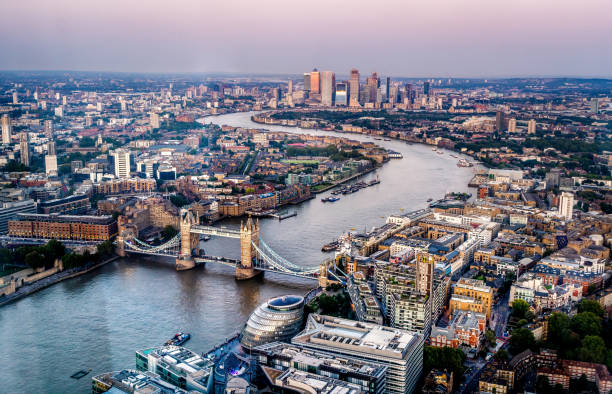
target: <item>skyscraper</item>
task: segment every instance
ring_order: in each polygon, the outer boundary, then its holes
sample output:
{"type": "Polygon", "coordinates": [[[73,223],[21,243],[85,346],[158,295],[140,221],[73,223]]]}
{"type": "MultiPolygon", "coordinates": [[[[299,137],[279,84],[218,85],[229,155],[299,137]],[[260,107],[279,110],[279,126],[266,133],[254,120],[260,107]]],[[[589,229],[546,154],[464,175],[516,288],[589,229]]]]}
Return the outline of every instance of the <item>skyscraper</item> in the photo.
{"type": "Polygon", "coordinates": [[[505,117],[503,111],[499,110],[497,110],[496,115],[496,130],[497,132],[501,132],[504,128],[505,117]]]}
{"type": "Polygon", "coordinates": [[[13,104],[18,104],[19,102],[18,98],[18,94],[17,92],[13,92],[12,98],[13,102],[13,104]]]}
{"type": "Polygon", "coordinates": [[[391,101],[390,98],[390,77],[386,77],[386,102],[390,102],[391,101]]]}
{"type": "Polygon", "coordinates": [[[46,137],[50,139],[53,138],[53,121],[51,120],[45,120],[44,123],[44,132],[46,137]]]}
{"type": "Polygon", "coordinates": [[[6,114],[5,113],[2,117],[1,125],[2,131],[2,143],[5,144],[9,144],[11,143],[12,131],[12,127],[11,118],[6,114]]]}
{"type": "Polygon", "coordinates": [[[21,163],[26,166],[30,166],[30,158],[29,143],[28,136],[27,132],[22,132],[20,135],[20,147],[21,163]]]}
{"type": "Polygon", "coordinates": [[[51,141],[47,143],[47,150],[49,155],[54,155],[56,154],[55,143],[54,141],[51,141]]]}
{"type": "Polygon", "coordinates": [[[116,149],[113,154],[114,158],[115,175],[119,178],[130,178],[130,151],[123,149],[116,149]]]}
{"type": "Polygon", "coordinates": [[[528,134],[535,134],[536,132],[536,123],[535,119],[530,119],[528,123],[528,134]]]}
{"type": "Polygon", "coordinates": [[[430,82],[429,81],[425,81],[423,85],[423,92],[425,96],[429,97],[431,92],[430,86],[430,82]]]}
{"type": "Polygon", "coordinates": [[[377,102],[376,101],[378,91],[379,81],[379,80],[378,76],[376,72],[373,72],[371,77],[368,77],[366,81],[366,85],[369,86],[369,95],[368,102],[373,103],[377,102]]]}
{"type": "Polygon", "coordinates": [[[304,73],[304,89],[305,93],[306,93],[310,92],[311,82],[311,78],[310,73],[304,73]]]}
{"type": "Polygon", "coordinates": [[[338,106],[347,106],[348,104],[348,94],[347,90],[349,85],[347,82],[338,82],[340,83],[336,83],[335,96],[335,105],[338,106]]]}
{"type": "Polygon", "coordinates": [[[293,81],[290,79],[288,82],[287,90],[287,94],[290,95],[293,93],[293,81]]]}
{"type": "Polygon", "coordinates": [[[572,219],[573,213],[574,199],[574,195],[571,193],[563,192],[561,195],[559,205],[559,215],[563,217],[568,221],[572,219]]]}
{"type": "Polygon", "coordinates": [[[356,69],[351,69],[350,73],[349,90],[349,106],[354,107],[359,107],[359,89],[360,91],[359,82],[359,71],[356,69]]]}
{"type": "Polygon", "coordinates": [[[333,104],[335,89],[335,74],[331,71],[322,71],[320,74],[321,99],[321,103],[325,106],[332,106],[333,104]]]}
{"type": "Polygon", "coordinates": [[[316,68],[310,73],[310,93],[316,94],[320,94],[321,92],[321,83],[319,70],[318,72],[316,68]]]}
{"type": "Polygon", "coordinates": [[[513,133],[516,132],[516,118],[511,118],[509,121],[508,127],[508,131],[509,133],[513,133]]]}

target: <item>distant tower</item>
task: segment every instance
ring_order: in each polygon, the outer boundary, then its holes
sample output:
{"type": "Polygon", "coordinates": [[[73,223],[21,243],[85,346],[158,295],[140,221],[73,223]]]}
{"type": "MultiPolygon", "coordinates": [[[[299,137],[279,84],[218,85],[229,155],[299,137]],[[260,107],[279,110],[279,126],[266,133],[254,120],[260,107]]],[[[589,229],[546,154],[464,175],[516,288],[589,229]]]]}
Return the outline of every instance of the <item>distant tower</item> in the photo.
{"type": "Polygon", "coordinates": [[[46,154],[51,155],[56,155],[55,142],[53,141],[49,141],[47,144],[47,149],[48,153],[46,154]]]}
{"type": "Polygon", "coordinates": [[[319,70],[318,72],[316,68],[310,73],[310,92],[313,94],[319,94],[321,91],[321,86],[320,75],[319,70]]]}
{"type": "Polygon", "coordinates": [[[28,136],[27,132],[22,132],[20,136],[20,147],[21,163],[26,166],[30,166],[30,158],[29,143],[28,136]]]}
{"type": "Polygon", "coordinates": [[[332,106],[333,104],[335,92],[336,83],[335,82],[335,74],[331,71],[322,71],[320,74],[321,84],[320,82],[321,90],[321,104],[328,106],[332,106]]]}
{"type": "Polygon", "coordinates": [[[501,132],[504,128],[505,116],[504,112],[501,110],[497,110],[496,115],[496,130],[497,132],[501,132]]]}
{"type": "Polygon", "coordinates": [[[349,88],[349,106],[354,107],[359,107],[359,98],[360,90],[359,81],[360,75],[358,69],[351,69],[350,73],[349,88]]]}
{"type": "Polygon", "coordinates": [[[423,85],[423,92],[425,96],[429,97],[431,92],[430,85],[431,85],[429,81],[425,81],[423,85]]]}
{"type": "Polygon", "coordinates": [[[287,90],[287,94],[290,95],[293,93],[293,80],[290,79],[288,82],[287,90]]]}
{"type": "Polygon", "coordinates": [[[536,120],[534,119],[530,119],[528,123],[528,134],[535,134],[536,132],[536,120]]]}
{"type": "Polygon", "coordinates": [[[50,139],[53,138],[53,121],[51,120],[45,120],[44,125],[44,131],[46,138],[50,139]]]}
{"type": "Polygon", "coordinates": [[[11,143],[12,133],[12,127],[11,118],[6,114],[5,113],[2,117],[1,123],[2,133],[2,143],[6,145],[11,143]]]}
{"type": "Polygon", "coordinates": [[[508,132],[511,133],[515,133],[516,131],[516,120],[515,118],[511,118],[509,121],[508,128],[508,132]]]}

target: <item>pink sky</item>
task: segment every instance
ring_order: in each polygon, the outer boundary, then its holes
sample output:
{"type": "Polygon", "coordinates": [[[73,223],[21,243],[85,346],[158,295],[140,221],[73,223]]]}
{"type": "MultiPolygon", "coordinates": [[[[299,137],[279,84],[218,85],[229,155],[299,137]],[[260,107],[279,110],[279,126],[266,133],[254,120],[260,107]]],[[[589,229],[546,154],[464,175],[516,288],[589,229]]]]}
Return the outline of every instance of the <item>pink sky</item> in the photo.
{"type": "Polygon", "coordinates": [[[113,0],[93,1],[71,0],[9,0],[0,2],[0,13],[3,17],[0,26],[0,69],[54,69],[173,72],[208,72],[299,73],[317,67],[344,73],[354,66],[366,73],[377,69],[383,75],[405,76],[501,76],[534,75],[612,76],[612,2],[608,0],[513,0],[449,0],[417,1],[381,0],[375,1],[313,0],[306,2],[270,0],[164,0],[113,0]]]}

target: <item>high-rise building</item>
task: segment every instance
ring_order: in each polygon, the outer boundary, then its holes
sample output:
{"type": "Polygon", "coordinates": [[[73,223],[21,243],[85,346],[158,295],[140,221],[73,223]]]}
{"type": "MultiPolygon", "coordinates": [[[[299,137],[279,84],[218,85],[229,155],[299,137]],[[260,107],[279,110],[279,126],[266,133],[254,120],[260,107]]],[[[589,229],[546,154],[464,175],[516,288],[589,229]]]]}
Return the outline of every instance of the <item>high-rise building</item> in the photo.
{"type": "Polygon", "coordinates": [[[378,364],[387,367],[386,384],[385,392],[396,394],[412,393],[421,374],[423,366],[423,335],[409,331],[329,316],[310,314],[304,331],[293,338],[292,343],[303,347],[336,355],[342,355],[378,364]]]}
{"type": "Polygon", "coordinates": [[[380,83],[378,75],[376,72],[373,72],[371,77],[368,77],[366,81],[366,85],[369,86],[369,98],[367,102],[374,103],[376,102],[379,84],[380,83]]]}
{"type": "Polygon", "coordinates": [[[290,95],[293,93],[293,80],[290,79],[288,82],[287,89],[287,94],[290,95]]]}
{"type": "Polygon", "coordinates": [[[47,175],[57,175],[57,156],[54,154],[47,154],[45,157],[45,171],[47,175]]]}
{"type": "Polygon", "coordinates": [[[504,112],[500,110],[497,110],[496,115],[496,130],[497,132],[501,132],[504,128],[504,123],[505,119],[504,112]]]}
{"type": "Polygon", "coordinates": [[[509,121],[508,128],[508,132],[511,133],[515,133],[516,131],[516,118],[511,118],[509,121]]]}
{"type": "Polygon", "coordinates": [[[46,137],[50,139],[53,138],[53,121],[49,119],[44,121],[44,132],[46,137]]]}
{"type": "Polygon", "coordinates": [[[390,87],[391,89],[390,81],[390,77],[386,77],[386,102],[388,102],[392,101],[390,95],[390,87]]]}
{"type": "Polygon", "coordinates": [[[151,113],[149,122],[151,127],[154,129],[156,129],[160,128],[160,118],[158,114],[156,113],[151,113]]]}
{"type": "Polygon", "coordinates": [[[417,253],[416,258],[416,279],[415,283],[416,289],[419,293],[430,296],[432,295],[433,285],[434,272],[436,263],[433,256],[428,253],[417,253]]]}
{"type": "Polygon", "coordinates": [[[13,104],[18,104],[19,102],[18,98],[18,94],[17,92],[13,92],[12,99],[13,104]]]}
{"type": "Polygon", "coordinates": [[[304,90],[305,92],[309,92],[311,87],[311,74],[309,73],[304,73],[304,90]]]}
{"type": "Polygon", "coordinates": [[[423,92],[425,96],[429,97],[431,93],[431,85],[429,81],[425,81],[423,85],[423,92]]]}
{"type": "Polygon", "coordinates": [[[349,105],[352,107],[359,107],[359,96],[360,92],[359,79],[359,71],[356,69],[351,69],[350,73],[349,90],[349,105]]]}
{"type": "Polygon", "coordinates": [[[596,114],[600,113],[599,112],[599,99],[597,98],[591,98],[590,103],[591,109],[591,113],[596,114]]]}
{"type": "Polygon", "coordinates": [[[2,133],[2,143],[5,144],[9,144],[11,143],[12,133],[12,125],[11,118],[7,115],[9,114],[4,114],[2,117],[1,123],[2,133]]]}
{"type": "Polygon", "coordinates": [[[56,154],[55,143],[54,141],[49,141],[47,144],[47,149],[48,155],[54,155],[56,154]]]}
{"type": "Polygon", "coordinates": [[[321,103],[325,106],[332,106],[333,104],[335,88],[335,76],[334,72],[330,71],[322,71],[320,74],[320,83],[321,103]]]}
{"type": "Polygon", "coordinates": [[[561,169],[557,168],[555,168],[545,174],[546,189],[550,190],[560,186],[561,173],[561,169]]]}
{"type": "Polygon", "coordinates": [[[115,175],[119,178],[130,178],[130,158],[131,154],[130,154],[129,150],[123,149],[119,148],[121,149],[117,149],[113,152],[114,160],[115,175]]]}
{"type": "Polygon", "coordinates": [[[568,221],[572,219],[573,213],[574,200],[574,196],[572,193],[562,192],[559,203],[559,215],[563,217],[568,221]]]}
{"type": "Polygon", "coordinates": [[[320,94],[321,92],[321,80],[319,70],[318,72],[316,68],[310,73],[310,93],[315,94],[320,94]]]}
{"type": "Polygon", "coordinates": [[[528,123],[528,134],[535,134],[536,132],[536,123],[535,119],[530,119],[528,123]]]}
{"type": "Polygon", "coordinates": [[[64,115],[64,108],[63,106],[59,106],[55,108],[54,111],[55,116],[59,117],[63,117],[64,115]]]}
{"type": "Polygon", "coordinates": [[[346,82],[338,82],[340,83],[336,83],[335,96],[335,105],[338,106],[347,106],[348,104],[348,98],[349,92],[347,92],[347,91],[349,84],[346,82]]]}
{"type": "Polygon", "coordinates": [[[21,163],[26,166],[30,166],[30,153],[29,144],[28,133],[26,132],[22,132],[20,136],[20,149],[21,163]]]}

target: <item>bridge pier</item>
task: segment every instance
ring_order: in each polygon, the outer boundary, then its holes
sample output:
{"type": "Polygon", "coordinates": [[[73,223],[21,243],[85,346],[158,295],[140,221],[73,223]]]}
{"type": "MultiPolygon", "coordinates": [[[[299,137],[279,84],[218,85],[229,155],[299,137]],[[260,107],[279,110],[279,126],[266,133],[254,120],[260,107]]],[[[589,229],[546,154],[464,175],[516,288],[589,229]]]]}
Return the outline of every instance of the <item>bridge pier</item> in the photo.
{"type": "Polygon", "coordinates": [[[241,224],[240,233],[241,255],[241,260],[240,264],[236,266],[235,275],[236,280],[247,280],[259,275],[263,272],[253,267],[253,261],[256,256],[256,251],[252,244],[254,243],[259,246],[259,222],[253,223],[250,215],[245,225],[241,224]]]}
{"type": "Polygon", "coordinates": [[[199,234],[191,234],[191,227],[195,222],[195,218],[190,210],[182,209],[180,213],[180,230],[181,244],[179,254],[176,260],[176,270],[179,271],[193,269],[196,265],[194,260],[192,250],[199,248],[199,234]]]}
{"type": "Polygon", "coordinates": [[[263,274],[264,271],[258,270],[252,267],[244,267],[241,265],[237,265],[235,271],[235,279],[238,280],[248,280],[263,274]]]}

